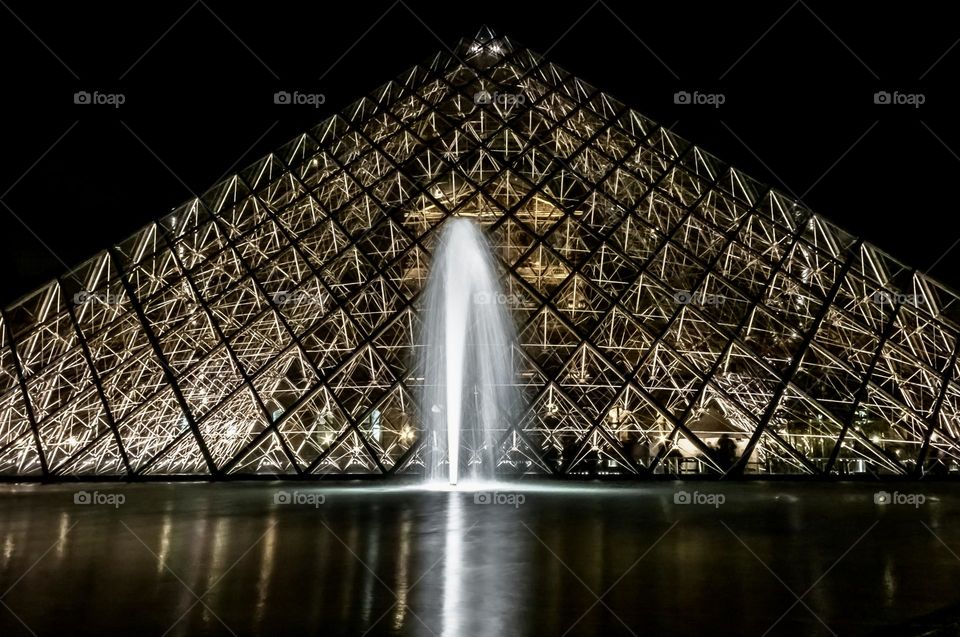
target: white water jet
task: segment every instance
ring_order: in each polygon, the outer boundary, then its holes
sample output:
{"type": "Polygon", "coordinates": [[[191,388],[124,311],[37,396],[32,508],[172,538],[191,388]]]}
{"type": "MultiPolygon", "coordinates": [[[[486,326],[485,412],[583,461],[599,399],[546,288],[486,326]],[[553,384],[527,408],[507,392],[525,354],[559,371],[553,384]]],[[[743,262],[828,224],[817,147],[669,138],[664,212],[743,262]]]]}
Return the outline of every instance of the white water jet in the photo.
{"type": "Polygon", "coordinates": [[[496,445],[514,414],[517,404],[515,373],[511,348],[516,338],[514,325],[507,306],[508,297],[502,292],[489,246],[477,225],[467,218],[453,218],[442,229],[424,295],[421,365],[424,377],[421,399],[425,429],[424,454],[428,475],[431,480],[447,480],[450,485],[457,485],[462,467],[473,480],[494,478],[496,445]]]}

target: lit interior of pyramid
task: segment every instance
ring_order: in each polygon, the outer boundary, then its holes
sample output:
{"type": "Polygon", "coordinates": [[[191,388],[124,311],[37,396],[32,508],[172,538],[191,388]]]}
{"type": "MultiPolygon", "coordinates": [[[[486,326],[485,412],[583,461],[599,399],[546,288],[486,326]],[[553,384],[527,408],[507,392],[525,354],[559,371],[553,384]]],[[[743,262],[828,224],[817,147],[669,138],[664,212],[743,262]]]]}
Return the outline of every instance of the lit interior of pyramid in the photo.
{"type": "Polygon", "coordinates": [[[958,471],[960,406],[960,305],[952,292],[669,131],[507,38],[473,40],[409,70],[239,173],[4,310],[0,323],[0,474],[19,477],[132,476],[331,476],[423,474],[422,406],[418,404],[420,301],[441,227],[454,215],[475,218],[492,247],[518,335],[516,383],[526,405],[495,445],[497,469],[501,475],[914,475],[958,471]]]}

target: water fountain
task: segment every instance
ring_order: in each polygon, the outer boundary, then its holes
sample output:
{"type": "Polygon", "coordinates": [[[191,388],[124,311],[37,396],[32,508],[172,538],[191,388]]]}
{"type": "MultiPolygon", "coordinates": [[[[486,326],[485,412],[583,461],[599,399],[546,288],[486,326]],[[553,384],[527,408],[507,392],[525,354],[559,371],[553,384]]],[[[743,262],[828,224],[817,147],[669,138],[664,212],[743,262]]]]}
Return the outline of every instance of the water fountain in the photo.
{"type": "Polygon", "coordinates": [[[517,402],[514,365],[511,347],[515,339],[515,328],[500,285],[490,248],[478,226],[469,218],[450,219],[443,227],[424,294],[421,367],[425,376],[421,396],[425,432],[424,457],[429,479],[457,485],[463,468],[467,477],[474,479],[494,478],[496,443],[515,413],[517,402]]]}

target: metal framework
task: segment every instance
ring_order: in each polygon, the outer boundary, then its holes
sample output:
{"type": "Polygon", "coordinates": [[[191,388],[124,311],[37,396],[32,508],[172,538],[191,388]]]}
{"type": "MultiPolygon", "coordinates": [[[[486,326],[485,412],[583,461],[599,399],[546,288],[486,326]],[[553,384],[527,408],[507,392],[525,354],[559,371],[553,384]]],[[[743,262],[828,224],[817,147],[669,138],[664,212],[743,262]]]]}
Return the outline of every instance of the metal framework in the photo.
{"type": "Polygon", "coordinates": [[[527,403],[498,443],[499,470],[504,474],[922,475],[956,473],[960,456],[960,305],[955,294],[680,138],[534,53],[485,30],[390,82],[258,162],[2,312],[0,325],[0,475],[23,478],[401,474],[423,471],[417,394],[418,303],[440,227],[452,214],[474,217],[487,232],[503,272],[505,298],[518,325],[517,379],[527,403]]]}

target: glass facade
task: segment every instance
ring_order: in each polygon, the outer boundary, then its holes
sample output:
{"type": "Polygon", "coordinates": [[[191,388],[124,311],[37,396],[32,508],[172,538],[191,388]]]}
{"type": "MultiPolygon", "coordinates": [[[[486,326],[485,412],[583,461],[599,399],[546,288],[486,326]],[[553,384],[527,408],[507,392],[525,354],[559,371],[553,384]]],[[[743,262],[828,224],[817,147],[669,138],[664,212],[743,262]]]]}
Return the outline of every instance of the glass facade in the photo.
{"type": "Polygon", "coordinates": [[[0,320],[0,476],[20,477],[416,474],[422,472],[418,358],[419,302],[441,226],[454,215],[474,218],[494,248],[503,279],[504,297],[484,301],[508,304],[520,334],[514,356],[525,407],[504,427],[495,453],[501,474],[632,475],[927,475],[959,471],[960,369],[957,359],[960,306],[954,293],[709,154],[511,40],[485,31],[413,68],[237,174],[3,311],[0,320]]]}

